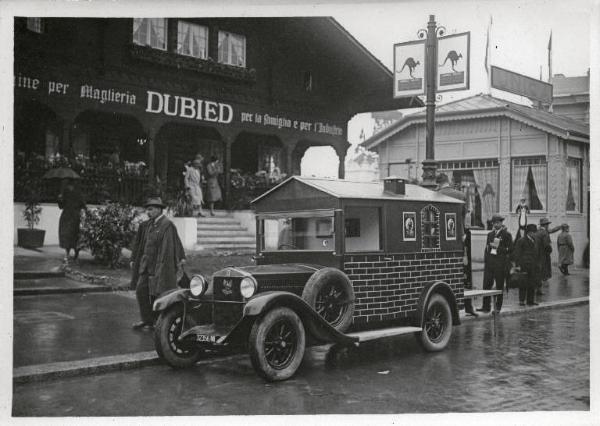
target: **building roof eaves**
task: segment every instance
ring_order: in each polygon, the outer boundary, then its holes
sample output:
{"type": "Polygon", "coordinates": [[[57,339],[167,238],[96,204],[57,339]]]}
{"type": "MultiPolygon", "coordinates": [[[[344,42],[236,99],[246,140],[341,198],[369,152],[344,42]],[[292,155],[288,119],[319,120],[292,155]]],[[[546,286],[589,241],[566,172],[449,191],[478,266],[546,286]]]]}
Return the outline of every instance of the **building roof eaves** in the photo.
{"type": "Polygon", "coordinates": [[[326,19],[345,36],[347,37],[349,41],[353,44],[385,73],[388,77],[393,78],[393,75],[390,69],[389,69],[377,58],[365,47],[334,18],[332,17],[327,17],[326,19]]]}

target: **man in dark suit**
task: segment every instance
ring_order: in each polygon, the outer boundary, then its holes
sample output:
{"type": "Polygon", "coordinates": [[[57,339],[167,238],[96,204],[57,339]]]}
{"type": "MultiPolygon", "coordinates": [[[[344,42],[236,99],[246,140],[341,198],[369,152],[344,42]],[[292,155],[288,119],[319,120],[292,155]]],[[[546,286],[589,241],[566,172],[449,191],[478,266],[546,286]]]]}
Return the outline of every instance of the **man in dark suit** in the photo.
{"type": "Polygon", "coordinates": [[[162,213],[165,206],[160,198],[149,198],[145,205],[149,220],[140,224],[132,249],[132,254],[130,266],[133,271],[131,285],[136,291],[136,296],[140,309],[141,321],[134,324],[133,329],[152,329],[155,317],[152,308],[153,301],[162,293],[177,286],[176,281],[177,269],[185,263],[185,255],[183,247],[174,224],[162,213]]]}
{"type": "Polygon", "coordinates": [[[516,241],[514,251],[514,257],[516,266],[520,268],[521,272],[527,273],[527,280],[519,288],[519,301],[521,306],[527,305],[532,306],[537,304],[534,300],[535,290],[539,281],[539,256],[540,252],[539,247],[539,242],[535,237],[537,230],[536,224],[528,224],[526,227],[526,236],[516,241]]]}
{"type": "MultiPolygon", "coordinates": [[[[503,226],[504,217],[496,214],[492,218],[493,230],[488,233],[486,243],[484,255],[484,268],[483,289],[487,290],[492,289],[495,280],[497,290],[504,290],[505,275],[512,250],[512,235],[503,226]]],[[[482,308],[477,309],[477,311],[490,312],[491,297],[484,297],[482,308]]],[[[501,294],[496,297],[496,311],[500,311],[503,303],[503,295],[501,294]]]]}

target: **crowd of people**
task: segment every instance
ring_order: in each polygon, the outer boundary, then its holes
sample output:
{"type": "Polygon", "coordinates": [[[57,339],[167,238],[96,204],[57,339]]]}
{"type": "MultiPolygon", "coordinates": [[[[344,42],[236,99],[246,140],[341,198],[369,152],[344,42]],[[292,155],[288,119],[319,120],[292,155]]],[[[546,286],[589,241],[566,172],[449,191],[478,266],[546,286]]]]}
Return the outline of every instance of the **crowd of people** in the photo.
{"type": "MultiPolygon", "coordinates": [[[[551,254],[553,250],[550,234],[562,230],[557,240],[559,259],[559,269],[563,275],[569,275],[568,266],[573,264],[574,247],[568,224],[564,223],[559,226],[550,228],[551,221],[546,218],[540,218],[539,225],[527,224],[527,215],[528,209],[522,199],[516,212],[519,216],[519,227],[514,242],[511,234],[504,224],[504,217],[497,214],[492,217],[493,230],[487,234],[484,257],[484,266],[483,289],[491,289],[495,286],[496,290],[504,290],[506,284],[511,278],[512,274],[521,277],[517,284],[519,291],[519,306],[529,306],[538,305],[534,296],[543,294],[542,287],[552,275],[551,254]]],[[[485,297],[481,308],[476,310],[482,312],[491,312],[490,297],[485,297]]],[[[503,299],[501,294],[496,300],[496,311],[501,311],[503,299]]]]}

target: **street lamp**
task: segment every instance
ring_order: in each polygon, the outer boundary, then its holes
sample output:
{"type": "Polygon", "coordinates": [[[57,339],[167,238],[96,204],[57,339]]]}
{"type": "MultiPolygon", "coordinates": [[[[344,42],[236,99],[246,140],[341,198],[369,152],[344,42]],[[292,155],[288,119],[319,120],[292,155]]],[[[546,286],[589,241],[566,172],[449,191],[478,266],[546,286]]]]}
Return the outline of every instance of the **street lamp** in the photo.
{"type": "Polygon", "coordinates": [[[436,179],[437,162],[435,161],[434,144],[435,122],[436,83],[437,77],[437,48],[438,42],[437,37],[444,35],[446,31],[445,27],[436,25],[435,19],[435,15],[430,15],[427,29],[421,29],[417,32],[417,36],[421,39],[426,38],[425,49],[426,104],[426,156],[422,163],[423,174],[422,175],[423,181],[422,186],[432,189],[437,188],[436,179]]]}

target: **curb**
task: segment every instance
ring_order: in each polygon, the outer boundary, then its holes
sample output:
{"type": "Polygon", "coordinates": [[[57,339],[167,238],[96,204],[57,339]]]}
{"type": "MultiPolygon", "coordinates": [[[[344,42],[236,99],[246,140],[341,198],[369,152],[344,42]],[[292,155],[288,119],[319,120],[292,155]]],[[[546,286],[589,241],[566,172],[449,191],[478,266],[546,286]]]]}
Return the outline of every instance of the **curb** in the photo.
{"type": "MultiPolygon", "coordinates": [[[[541,303],[539,305],[532,307],[526,307],[519,306],[509,309],[502,310],[498,315],[499,318],[533,311],[540,310],[573,306],[584,304],[589,304],[589,296],[582,297],[541,303]]],[[[492,313],[483,313],[479,312],[477,317],[469,316],[463,313],[460,314],[460,320],[463,321],[484,320],[493,318],[492,313]]]]}
{"type": "Polygon", "coordinates": [[[23,289],[13,289],[13,296],[23,296],[46,295],[64,294],[81,293],[89,293],[110,292],[114,290],[110,287],[104,286],[90,286],[86,287],[39,287],[23,289]]]}
{"type": "MultiPolygon", "coordinates": [[[[13,368],[13,384],[29,383],[61,378],[87,375],[138,368],[162,363],[155,351],[149,351],[120,355],[72,361],[60,362],[13,368]]],[[[589,296],[577,298],[546,302],[534,307],[521,307],[502,311],[499,317],[519,314],[532,311],[580,305],[589,303],[589,296]]],[[[206,364],[212,362],[221,362],[247,355],[245,353],[222,356],[218,355],[198,361],[196,365],[206,364]]],[[[492,318],[491,314],[480,315],[476,317],[466,317],[461,314],[461,321],[483,320],[492,318]]]]}
{"type": "Polygon", "coordinates": [[[52,278],[56,278],[65,277],[65,273],[62,269],[57,271],[14,271],[13,276],[14,280],[25,279],[35,279],[52,278]]]}

